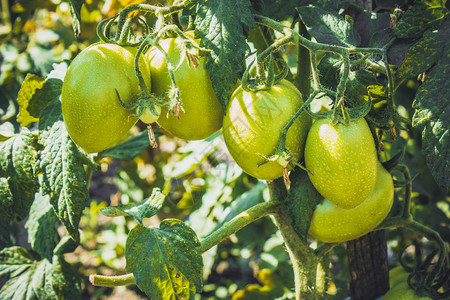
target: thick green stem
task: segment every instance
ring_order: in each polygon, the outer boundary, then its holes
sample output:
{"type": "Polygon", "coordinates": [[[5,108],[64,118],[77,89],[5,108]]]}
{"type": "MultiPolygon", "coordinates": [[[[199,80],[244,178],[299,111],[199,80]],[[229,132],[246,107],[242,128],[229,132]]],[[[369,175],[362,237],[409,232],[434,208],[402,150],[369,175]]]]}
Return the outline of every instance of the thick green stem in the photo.
{"type": "Polygon", "coordinates": [[[134,275],[130,273],[131,274],[127,274],[118,276],[106,276],[94,274],[89,276],[89,279],[93,286],[105,286],[109,287],[120,286],[126,285],[135,284],[134,275]]]}
{"type": "MultiPolygon", "coordinates": [[[[323,268],[319,264],[325,256],[317,256],[312,248],[309,247],[306,240],[302,240],[295,230],[287,207],[285,202],[282,202],[279,207],[278,213],[273,215],[276,224],[283,238],[293,266],[295,281],[295,296],[297,300],[304,299],[324,299],[326,288],[326,282],[323,268]]],[[[282,179],[276,179],[273,184],[269,184],[269,189],[272,199],[280,201],[286,198],[286,189],[282,179]]]]}
{"type": "Polygon", "coordinates": [[[258,204],[243,212],[238,215],[225,224],[217,230],[212,233],[205,238],[201,243],[199,250],[200,254],[205,252],[239,230],[260,218],[268,215],[276,213],[281,202],[275,201],[269,201],[258,204]]]}

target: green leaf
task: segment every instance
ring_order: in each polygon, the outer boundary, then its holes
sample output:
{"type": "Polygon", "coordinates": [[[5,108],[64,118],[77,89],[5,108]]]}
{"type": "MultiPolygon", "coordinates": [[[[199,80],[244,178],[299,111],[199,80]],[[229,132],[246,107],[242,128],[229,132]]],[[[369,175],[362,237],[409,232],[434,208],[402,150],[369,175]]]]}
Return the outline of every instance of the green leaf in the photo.
{"type": "Polygon", "coordinates": [[[209,71],[214,91],[224,110],[229,100],[235,85],[239,78],[239,74],[242,70],[243,57],[249,49],[246,39],[247,31],[255,25],[253,16],[250,9],[251,4],[249,0],[219,0],[215,1],[203,1],[199,4],[195,21],[196,28],[195,35],[201,38],[200,46],[213,50],[213,52],[208,53],[208,61],[206,66],[209,71]]]}
{"type": "MultiPolygon", "coordinates": [[[[121,159],[129,161],[133,160],[135,157],[150,146],[149,136],[147,130],[146,130],[124,142],[101,153],[101,157],[112,157],[117,159],[121,159]]],[[[162,133],[158,131],[154,132],[156,138],[162,135],[162,133]]]]}
{"type": "Polygon", "coordinates": [[[77,248],[79,244],[74,241],[70,236],[65,236],[61,238],[59,242],[54,249],[54,255],[58,256],[56,257],[61,257],[63,254],[73,252],[77,248]]]}
{"type": "Polygon", "coordinates": [[[0,205],[2,209],[0,211],[0,216],[4,216],[6,220],[7,219],[15,217],[14,216],[14,201],[12,193],[9,186],[8,179],[3,177],[1,178],[0,179],[0,205]]]}
{"type": "Polygon", "coordinates": [[[378,47],[380,48],[393,38],[392,30],[390,27],[390,22],[391,18],[389,12],[382,13],[378,13],[367,11],[365,11],[358,15],[355,24],[355,28],[358,32],[361,39],[361,43],[360,47],[378,47]]]}
{"type": "Polygon", "coordinates": [[[41,291],[45,279],[46,269],[48,265],[48,261],[43,261],[40,263],[35,257],[22,247],[12,247],[3,249],[0,253],[0,276],[8,276],[10,279],[5,284],[0,291],[0,299],[39,299],[42,295],[41,291]]]}
{"type": "Polygon", "coordinates": [[[78,273],[66,262],[62,258],[58,259],[52,264],[46,259],[40,260],[35,256],[22,247],[11,247],[2,250],[0,253],[0,276],[8,276],[9,280],[5,284],[0,291],[0,299],[12,299],[16,300],[27,299],[81,299],[80,279],[78,273]]]}
{"type": "Polygon", "coordinates": [[[395,75],[400,78],[416,78],[420,74],[429,69],[439,58],[442,54],[442,48],[444,40],[450,38],[450,36],[444,37],[438,32],[433,32],[429,31],[424,34],[423,38],[407,51],[405,60],[400,66],[397,71],[395,75]]]}
{"type": "Polygon", "coordinates": [[[286,199],[288,208],[294,228],[303,240],[306,241],[311,219],[317,204],[323,199],[323,196],[316,190],[312,184],[306,171],[299,168],[297,168],[292,172],[290,174],[291,188],[286,199]]]}
{"type": "Polygon", "coordinates": [[[48,295],[55,295],[57,300],[58,299],[77,300],[82,299],[81,280],[78,271],[74,268],[62,258],[59,258],[54,260],[51,266],[50,275],[46,277],[45,290],[48,295]]]}
{"type": "Polygon", "coordinates": [[[167,219],[161,222],[159,229],[155,228],[147,228],[140,224],[136,225],[129,234],[126,245],[125,255],[127,263],[126,271],[133,272],[137,286],[153,299],[189,299],[193,298],[195,294],[201,291],[202,285],[202,258],[200,254],[197,250],[200,244],[194,231],[180,220],[172,219],[167,219]]]}
{"type": "Polygon", "coordinates": [[[155,215],[161,208],[164,202],[165,195],[161,193],[159,189],[155,188],[152,192],[151,196],[147,199],[139,203],[128,205],[111,206],[101,209],[102,214],[109,217],[124,216],[133,216],[141,225],[144,218],[149,218],[155,215]]]}
{"type": "Polygon", "coordinates": [[[39,168],[43,174],[42,179],[42,185],[44,194],[50,195],[50,202],[58,218],[64,225],[69,233],[75,241],[79,241],[79,234],[78,227],[82,212],[88,199],[88,192],[86,182],[86,175],[83,164],[87,159],[78,149],[69,136],[62,120],[61,111],[61,105],[59,101],[55,101],[43,111],[39,124],[41,143],[45,147],[39,153],[40,157],[39,168]]]}
{"type": "Polygon", "coordinates": [[[13,206],[14,214],[20,219],[24,219],[28,214],[29,209],[34,199],[34,195],[38,188],[38,182],[36,177],[36,173],[34,169],[37,158],[37,141],[27,128],[23,128],[21,134],[17,134],[0,144],[0,177],[6,178],[9,186],[9,191],[12,195],[14,200],[13,206]]]}
{"type": "Polygon", "coordinates": [[[14,216],[14,210],[13,208],[14,204],[13,200],[13,196],[10,190],[7,178],[0,178],[0,208],[1,206],[0,215],[0,250],[5,246],[4,244],[8,245],[11,243],[10,236],[10,230],[9,226],[10,222],[14,216]]]}
{"type": "Polygon", "coordinates": [[[299,14],[302,21],[305,25],[308,31],[318,42],[345,47],[355,47],[359,45],[360,39],[359,35],[353,28],[352,24],[337,13],[335,12],[310,5],[308,6],[304,6],[297,8],[299,14]]]}
{"type": "Polygon", "coordinates": [[[420,38],[425,31],[438,28],[443,18],[449,13],[445,5],[445,1],[441,0],[424,0],[422,1],[417,1],[411,6],[408,9],[401,18],[394,28],[394,33],[396,37],[406,39],[420,38]]]}
{"type": "Polygon", "coordinates": [[[60,238],[57,229],[57,223],[58,219],[49,201],[50,195],[42,195],[42,193],[38,193],[31,207],[28,219],[25,225],[28,231],[28,241],[31,245],[32,249],[38,253],[42,257],[51,260],[53,255],[53,251],[60,238]]]}
{"type": "Polygon", "coordinates": [[[19,115],[17,116],[17,120],[22,126],[26,126],[33,122],[37,122],[43,109],[56,98],[57,100],[59,97],[61,92],[62,82],[60,79],[52,78],[45,80],[36,75],[28,74],[24,81],[19,92],[17,101],[18,101],[20,108],[19,115]]]}
{"type": "Polygon", "coordinates": [[[81,14],[80,14],[82,6],[83,5],[85,1],[83,0],[69,0],[70,10],[72,18],[72,26],[74,31],[74,35],[76,39],[78,38],[81,32],[81,14]]]}
{"type": "Polygon", "coordinates": [[[426,75],[424,81],[417,92],[413,105],[416,111],[413,117],[413,126],[422,129],[422,153],[425,157],[432,174],[437,183],[443,191],[447,191],[450,181],[449,164],[450,160],[449,147],[450,104],[448,98],[450,94],[450,88],[448,81],[450,74],[450,61],[449,40],[447,39],[442,58],[436,64],[426,75]]]}

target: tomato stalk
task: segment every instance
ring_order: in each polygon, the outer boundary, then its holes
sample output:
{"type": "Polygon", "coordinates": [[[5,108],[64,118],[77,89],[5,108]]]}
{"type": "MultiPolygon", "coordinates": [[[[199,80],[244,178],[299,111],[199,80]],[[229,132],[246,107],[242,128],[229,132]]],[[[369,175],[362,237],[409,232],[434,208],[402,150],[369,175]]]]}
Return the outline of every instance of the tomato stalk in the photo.
{"type": "Polygon", "coordinates": [[[281,201],[278,213],[273,215],[276,224],[282,236],[293,266],[295,281],[295,296],[297,300],[304,299],[326,299],[327,284],[326,275],[327,266],[329,262],[327,259],[327,255],[336,244],[325,244],[315,250],[309,247],[305,237],[301,238],[294,228],[288,207],[287,206],[285,200],[287,196],[286,188],[280,179],[276,179],[273,183],[268,185],[272,200],[281,201]]]}

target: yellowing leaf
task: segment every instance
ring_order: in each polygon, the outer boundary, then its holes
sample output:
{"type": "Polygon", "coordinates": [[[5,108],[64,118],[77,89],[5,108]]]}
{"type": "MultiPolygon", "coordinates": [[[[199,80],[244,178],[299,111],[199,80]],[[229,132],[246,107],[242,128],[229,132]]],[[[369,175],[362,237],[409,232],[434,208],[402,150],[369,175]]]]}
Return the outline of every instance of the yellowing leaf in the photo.
{"type": "Polygon", "coordinates": [[[39,119],[32,115],[32,112],[30,112],[30,101],[37,90],[41,89],[43,87],[45,80],[38,76],[33,74],[27,74],[23,84],[19,92],[17,101],[20,107],[19,116],[18,114],[17,120],[22,126],[26,126],[33,122],[37,122],[39,119]]]}

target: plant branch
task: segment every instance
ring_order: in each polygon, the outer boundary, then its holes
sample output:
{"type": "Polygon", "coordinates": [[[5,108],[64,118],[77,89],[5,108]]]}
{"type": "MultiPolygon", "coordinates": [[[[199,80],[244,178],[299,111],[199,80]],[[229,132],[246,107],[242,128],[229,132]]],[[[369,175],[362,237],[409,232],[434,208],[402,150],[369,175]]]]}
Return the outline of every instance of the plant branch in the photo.
{"type": "MultiPolygon", "coordinates": [[[[198,251],[202,254],[228,237],[253,222],[263,217],[277,212],[280,205],[280,201],[270,201],[260,203],[252,207],[241,213],[226,223],[217,230],[212,233],[203,240],[198,251]]],[[[131,273],[118,276],[106,276],[94,274],[89,277],[91,283],[96,286],[117,286],[135,284],[134,275],[131,273]]]]}
{"type": "Polygon", "coordinates": [[[276,213],[278,210],[281,202],[272,200],[266,202],[260,203],[252,207],[241,213],[226,223],[218,229],[210,234],[205,239],[201,241],[201,245],[199,249],[200,254],[205,252],[239,230],[262,217],[272,214],[276,213]]]}
{"type": "Polygon", "coordinates": [[[134,275],[131,273],[127,274],[118,276],[105,276],[101,275],[93,274],[89,276],[89,280],[93,286],[101,286],[110,287],[128,285],[135,284],[134,275]]]}

